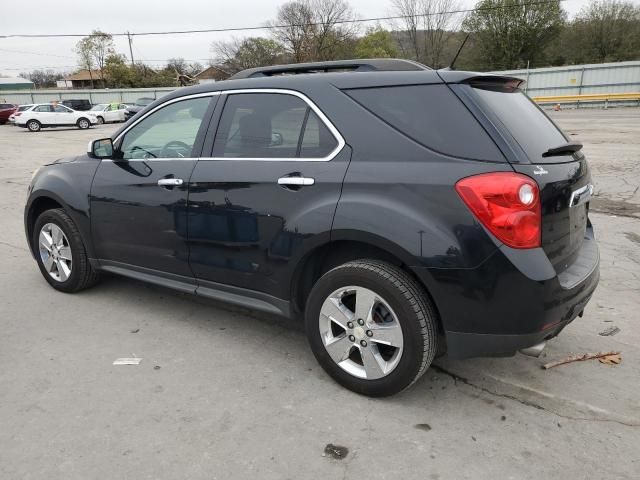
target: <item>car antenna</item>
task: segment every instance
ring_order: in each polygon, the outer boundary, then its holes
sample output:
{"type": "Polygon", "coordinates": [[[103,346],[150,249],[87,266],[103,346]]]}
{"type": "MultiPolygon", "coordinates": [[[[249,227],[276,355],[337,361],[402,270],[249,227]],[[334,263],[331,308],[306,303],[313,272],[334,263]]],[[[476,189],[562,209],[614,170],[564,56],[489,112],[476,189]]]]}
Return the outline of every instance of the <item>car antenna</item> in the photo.
{"type": "Polygon", "coordinates": [[[445,68],[445,70],[454,70],[454,65],[458,58],[468,39],[470,35],[469,33],[468,33],[461,44],[456,54],[448,67],[445,68]]]}

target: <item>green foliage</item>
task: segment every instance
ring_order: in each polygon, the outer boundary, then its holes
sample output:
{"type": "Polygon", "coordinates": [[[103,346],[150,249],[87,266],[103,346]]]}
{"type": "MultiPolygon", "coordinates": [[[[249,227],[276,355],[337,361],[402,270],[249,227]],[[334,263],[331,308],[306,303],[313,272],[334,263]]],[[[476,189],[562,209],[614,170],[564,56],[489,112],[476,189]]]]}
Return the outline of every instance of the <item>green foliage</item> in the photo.
{"type": "Polygon", "coordinates": [[[108,85],[112,88],[136,88],[153,87],[176,86],[176,77],[173,71],[166,68],[160,71],[156,71],[143,64],[139,63],[131,66],[123,55],[119,54],[111,54],[106,58],[105,67],[105,71],[108,85]]]}
{"type": "Polygon", "coordinates": [[[366,34],[357,41],[355,49],[355,56],[358,58],[391,58],[399,56],[395,41],[390,32],[379,27],[367,29],[366,34]]]}
{"type": "Polygon", "coordinates": [[[489,70],[512,69],[525,67],[529,61],[531,67],[544,63],[544,50],[560,33],[564,26],[566,14],[558,1],[542,4],[531,4],[530,0],[481,0],[476,6],[476,10],[469,15],[462,25],[464,29],[474,34],[479,57],[489,70]]]}

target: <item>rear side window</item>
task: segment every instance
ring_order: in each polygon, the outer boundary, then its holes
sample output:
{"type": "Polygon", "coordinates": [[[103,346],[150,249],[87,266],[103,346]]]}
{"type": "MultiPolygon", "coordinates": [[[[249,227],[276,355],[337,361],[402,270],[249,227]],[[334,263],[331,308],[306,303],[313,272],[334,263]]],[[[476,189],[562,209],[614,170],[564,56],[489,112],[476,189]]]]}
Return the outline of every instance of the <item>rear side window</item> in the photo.
{"type": "Polygon", "coordinates": [[[450,89],[444,85],[419,85],[413,86],[382,87],[346,90],[348,95],[378,117],[394,128],[415,141],[432,150],[448,155],[465,158],[492,161],[505,161],[503,156],[483,128],[450,89]]]}
{"type": "Polygon", "coordinates": [[[530,160],[534,163],[572,161],[573,157],[569,155],[544,158],[542,154],[550,148],[557,147],[567,142],[566,138],[550,119],[520,90],[509,91],[474,88],[473,90],[479,98],[484,108],[493,111],[525,152],[530,160]]]}
{"type": "Polygon", "coordinates": [[[336,148],[337,141],[327,128],[305,101],[293,95],[264,93],[230,94],[226,101],[214,142],[214,157],[249,158],[323,158],[336,148]]]}
{"type": "Polygon", "coordinates": [[[40,105],[34,109],[34,111],[39,112],[52,112],[52,106],[48,105],[40,105]]]}

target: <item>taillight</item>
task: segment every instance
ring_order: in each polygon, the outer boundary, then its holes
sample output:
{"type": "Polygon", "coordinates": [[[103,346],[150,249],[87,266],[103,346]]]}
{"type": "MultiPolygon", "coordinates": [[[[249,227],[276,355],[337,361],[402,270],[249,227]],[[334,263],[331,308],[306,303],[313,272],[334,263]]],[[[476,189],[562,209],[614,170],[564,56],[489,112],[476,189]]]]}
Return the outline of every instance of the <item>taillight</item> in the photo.
{"type": "Polygon", "coordinates": [[[22,112],[15,112],[13,115],[17,117],[18,116],[20,116],[22,112]]]}
{"type": "Polygon", "coordinates": [[[457,182],[455,187],[464,202],[482,224],[494,235],[507,246],[520,249],[541,247],[541,213],[538,184],[530,178],[524,175],[510,172],[496,172],[467,177],[457,182]]]}

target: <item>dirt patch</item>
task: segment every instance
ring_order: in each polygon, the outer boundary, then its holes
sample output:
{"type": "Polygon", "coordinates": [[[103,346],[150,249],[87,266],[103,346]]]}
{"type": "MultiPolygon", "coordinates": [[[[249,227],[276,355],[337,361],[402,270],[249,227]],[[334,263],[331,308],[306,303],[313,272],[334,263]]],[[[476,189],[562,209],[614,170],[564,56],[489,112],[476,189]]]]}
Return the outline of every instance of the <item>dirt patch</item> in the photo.
{"type": "Polygon", "coordinates": [[[591,212],[604,213],[623,216],[640,217],[640,205],[627,202],[620,200],[613,200],[601,197],[596,197],[591,200],[590,207],[591,212]]]}

